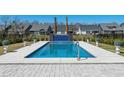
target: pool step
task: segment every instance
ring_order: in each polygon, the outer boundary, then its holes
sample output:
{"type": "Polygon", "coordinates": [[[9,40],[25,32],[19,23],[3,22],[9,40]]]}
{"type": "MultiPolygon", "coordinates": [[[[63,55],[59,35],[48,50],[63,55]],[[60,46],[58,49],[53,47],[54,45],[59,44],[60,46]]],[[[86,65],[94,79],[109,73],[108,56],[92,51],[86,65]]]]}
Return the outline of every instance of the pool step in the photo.
{"type": "Polygon", "coordinates": [[[69,41],[69,35],[54,35],[53,37],[53,41],[69,41]]]}

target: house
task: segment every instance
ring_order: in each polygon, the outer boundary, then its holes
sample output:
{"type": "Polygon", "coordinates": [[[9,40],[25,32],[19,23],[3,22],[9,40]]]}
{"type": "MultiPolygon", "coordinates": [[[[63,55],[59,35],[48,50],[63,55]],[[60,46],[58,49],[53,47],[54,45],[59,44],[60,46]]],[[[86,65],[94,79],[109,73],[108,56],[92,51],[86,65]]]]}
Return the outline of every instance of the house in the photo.
{"type": "MultiPolygon", "coordinates": [[[[60,34],[65,34],[66,32],[66,25],[65,24],[61,24],[57,26],[57,33],[60,34]]],[[[68,25],[68,30],[69,32],[74,30],[74,25],[68,25]]]]}
{"type": "Polygon", "coordinates": [[[58,25],[57,28],[57,34],[65,34],[66,30],[66,25],[62,24],[60,25],[58,25]]]}
{"type": "Polygon", "coordinates": [[[30,24],[22,23],[17,24],[13,23],[12,23],[10,28],[8,30],[8,34],[11,35],[21,35],[19,36],[25,35],[29,35],[29,30],[31,29],[31,25],[30,24]]]}
{"type": "Polygon", "coordinates": [[[48,33],[53,32],[53,30],[52,26],[48,25],[42,25],[41,27],[40,34],[50,34],[48,33]]]}
{"type": "Polygon", "coordinates": [[[36,35],[40,35],[41,27],[41,25],[39,24],[32,24],[32,26],[30,30],[30,34],[36,35]]]}
{"type": "Polygon", "coordinates": [[[24,23],[20,23],[17,29],[18,34],[22,35],[26,34],[26,35],[30,34],[29,30],[30,30],[32,26],[30,24],[24,23]]]}
{"type": "Polygon", "coordinates": [[[30,30],[30,33],[34,35],[47,34],[48,34],[52,31],[52,27],[50,25],[46,25],[36,24],[32,24],[32,26],[30,30]]]}
{"type": "Polygon", "coordinates": [[[99,25],[100,27],[100,33],[103,34],[109,34],[122,33],[123,31],[122,27],[118,24],[116,23],[103,23],[99,25]]]}
{"type": "Polygon", "coordinates": [[[99,27],[99,26],[95,24],[91,25],[93,24],[83,24],[79,25],[76,31],[76,34],[95,34],[99,33],[100,28],[99,27]]]}
{"type": "Polygon", "coordinates": [[[122,29],[124,33],[124,23],[123,23],[119,25],[121,26],[119,27],[123,28],[122,29]]]}

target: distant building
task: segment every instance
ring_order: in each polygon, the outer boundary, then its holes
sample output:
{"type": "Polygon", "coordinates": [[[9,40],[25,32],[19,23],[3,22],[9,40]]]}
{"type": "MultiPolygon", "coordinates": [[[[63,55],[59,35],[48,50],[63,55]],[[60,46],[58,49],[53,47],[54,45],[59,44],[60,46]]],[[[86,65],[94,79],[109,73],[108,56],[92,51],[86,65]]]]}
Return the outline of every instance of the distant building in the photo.
{"type": "Polygon", "coordinates": [[[119,27],[123,28],[122,29],[124,33],[124,23],[123,23],[119,25],[121,26],[119,27]]]}
{"type": "Polygon", "coordinates": [[[120,32],[122,33],[123,31],[122,27],[118,24],[116,23],[104,23],[100,24],[101,31],[99,32],[102,34],[112,34],[120,32]]]}
{"type": "Polygon", "coordinates": [[[92,25],[86,24],[88,25],[79,25],[77,30],[76,33],[77,34],[94,34],[99,33],[100,27],[99,29],[98,25],[92,25]]]}
{"type": "Polygon", "coordinates": [[[40,35],[41,27],[41,25],[39,24],[32,24],[32,26],[30,30],[29,30],[31,34],[38,35],[40,35]]]}
{"type": "MultiPolygon", "coordinates": [[[[66,32],[66,25],[62,24],[61,24],[57,26],[57,33],[60,34],[65,34],[66,32]]],[[[74,30],[74,26],[72,25],[68,25],[68,30],[69,32],[74,30]]]]}
{"type": "Polygon", "coordinates": [[[53,30],[52,26],[48,25],[42,25],[41,27],[40,34],[48,34],[53,31],[53,30]]]}
{"type": "Polygon", "coordinates": [[[54,24],[43,24],[35,23],[31,24],[27,23],[21,23],[15,24],[17,23],[12,23],[10,26],[9,24],[7,28],[6,26],[6,30],[3,25],[0,25],[0,34],[1,32],[4,36],[7,32],[7,34],[12,34],[25,35],[34,34],[32,35],[50,34],[51,32],[56,35],[56,34],[61,35],[66,35],[67,33],[70,34],[68,33],[75,34],[85,34],[83,35],[89,34],[93,35],[98,34],[107,34],[114,35],[115,33],[119,33],[123,34],[124,30],[124,23],[123,23],[120,25],[116,23],[109,23],[93,24],[79,24],[81,23],[67,25],[67,23],[65,24],[56,24],[57,27],[56,28],[57,31],[55,31],[54,24]]]}
{"type": "Polygon", "coordinates": [[[52,27],[50,25],[46,25],[36,24],[32,24],[32,26],[30,30],[30,33],[34,35],[48,34],[52,31],[52,27]]]}
{"type": "Polygon", "coordinates": [[[31,27],[31,25],[23,23],[17,24],[12,23],[10,28],[8,30],[8,34],[14,34],[12,35],[16,34],[21,35],[25,34],[29,34],[29,31],[31,27]]]}

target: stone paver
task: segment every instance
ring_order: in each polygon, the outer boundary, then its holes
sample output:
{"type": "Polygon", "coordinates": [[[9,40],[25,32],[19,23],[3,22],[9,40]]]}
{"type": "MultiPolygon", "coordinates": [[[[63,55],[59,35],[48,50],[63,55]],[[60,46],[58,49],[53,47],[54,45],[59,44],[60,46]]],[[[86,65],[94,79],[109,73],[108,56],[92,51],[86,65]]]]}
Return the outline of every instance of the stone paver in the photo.
{"type": "Polygon", "coordinates": [[[108,76],[110,77],[114,76],[121,77],[119,76],[124,76],[124,64],[0,64],[0,76],[3,77],[97,77],[95,76],[100,77],[108,76]]]}

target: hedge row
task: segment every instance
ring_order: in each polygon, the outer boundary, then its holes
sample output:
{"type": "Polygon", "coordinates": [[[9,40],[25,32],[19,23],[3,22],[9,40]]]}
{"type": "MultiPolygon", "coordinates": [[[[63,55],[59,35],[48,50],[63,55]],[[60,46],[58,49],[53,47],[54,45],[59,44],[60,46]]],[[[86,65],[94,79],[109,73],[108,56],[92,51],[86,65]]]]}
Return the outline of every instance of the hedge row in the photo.
{"type": "MultiPolygon", "coordinates": [[[[33,41],[33,39],[36,39],[36,41],[46,41],[44,40],[48,41],[49,40],[49,36],[48,35],[44,36],[45,35],[34,36],[32,35],[26,36],[26,38],[21,37],[17,35],[7,35],[9,36],[5,39],[10,41],[8,42],[11,44],[20,43],[24,41],[24,40],[27,41],[33,41]]],[[[1,47],[2,43],[4,41],[3,37],[2,39],[0,35],[0,45],[1,47]]]]}
{"type": "Polygon", "coordinates": [[[98,38],[97,36],[93,35],[74,35],[73,38],[74,41],[87,41],[88,38],[90,42],[94,42],[98,40],[99,40],[100,43],[110,44],[111,45],[118,44],[118,43],[122,46],[124,46],[124,39],[120,38],[116,38],[110,37],[101,36],[98,38]]]}

